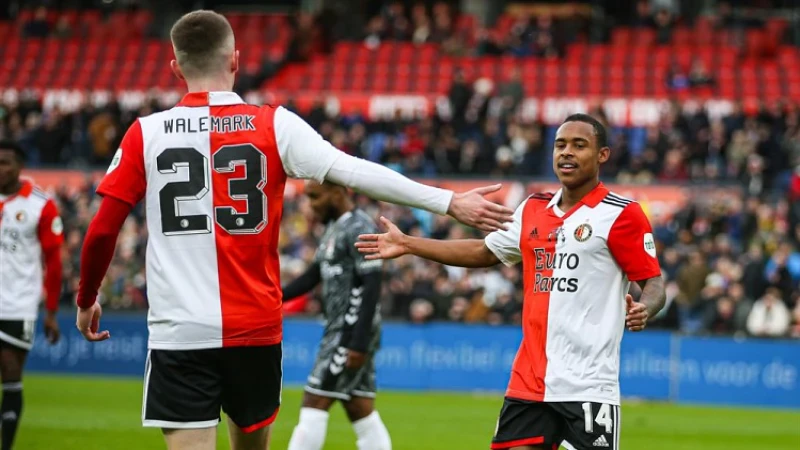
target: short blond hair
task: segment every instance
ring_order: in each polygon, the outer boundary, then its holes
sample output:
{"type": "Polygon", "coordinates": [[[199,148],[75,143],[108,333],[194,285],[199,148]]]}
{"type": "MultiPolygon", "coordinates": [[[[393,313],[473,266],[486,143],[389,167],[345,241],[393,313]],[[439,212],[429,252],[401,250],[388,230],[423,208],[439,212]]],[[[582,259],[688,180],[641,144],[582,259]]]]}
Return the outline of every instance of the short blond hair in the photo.
{"type": "Polygon", "coordinates": [[[209,10],[199,10],[185,14],[172,27],[170,35],[177,62],[186,77],[199,77],[223,70],[225,63],[235,49],[234,33],[230,24],[224,16],[209,10]]]}

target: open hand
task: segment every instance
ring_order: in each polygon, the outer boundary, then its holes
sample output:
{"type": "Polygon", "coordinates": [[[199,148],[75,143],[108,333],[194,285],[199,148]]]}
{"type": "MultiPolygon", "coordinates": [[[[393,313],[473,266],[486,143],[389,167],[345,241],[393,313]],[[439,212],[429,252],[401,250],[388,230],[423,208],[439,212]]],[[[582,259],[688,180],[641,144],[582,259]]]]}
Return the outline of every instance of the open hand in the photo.
{"type": "Polygon", "coordinates": [[[98,342],[110,338],[109,330],[98,333],[99,325],[102,314],[102,309],[99,303],[95,302],[90,308],[78,308],[76,326],[83,336],[90,342],[98,342]]]}
{"type": "Polygon", "coordinates": [[[391,221],[382,216],[379,220],[388,231],[382,234],[365,234],[359,235],[359,240],[355,245],[361,253],[366,255],[365,260],[392,259],[408,253],[406,246],[404,242],[406,237],[391,221]]]}
{"type": "Polygon", "coordinates": [[[477,188],[463,193],[454,194],[448,210],[448,214],[463,224],[488,232],[507,229],[507,223],[511,223],[514,211],[506,207],[487,200],[485,196],[501,189],[503,185],[497,184],[496,185],[477,188]]]}
{"type": "Polygon", "coordinates": [[[634,331],[635,332],[643,330],[646,326],[649,315],[645,304],[633,301],[633,297],[628,293],[626,296],[626,325],[630,331],[634,331]]]}

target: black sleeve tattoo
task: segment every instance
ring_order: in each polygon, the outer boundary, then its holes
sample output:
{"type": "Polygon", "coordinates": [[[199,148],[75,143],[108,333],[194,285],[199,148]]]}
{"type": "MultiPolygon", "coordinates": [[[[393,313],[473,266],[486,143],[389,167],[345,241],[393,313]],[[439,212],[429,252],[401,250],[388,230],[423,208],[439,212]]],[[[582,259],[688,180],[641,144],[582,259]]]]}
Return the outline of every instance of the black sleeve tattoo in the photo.
{"type": "Polygon", "coordinates": [[[638,283],[642,290],[639,302],[644,304],[647,308],[648,313],[648,317],[652,318],[659,313],[664,306],[666,302],[665,284],[662,275],[645,280],[639,281],[638,283]]]}

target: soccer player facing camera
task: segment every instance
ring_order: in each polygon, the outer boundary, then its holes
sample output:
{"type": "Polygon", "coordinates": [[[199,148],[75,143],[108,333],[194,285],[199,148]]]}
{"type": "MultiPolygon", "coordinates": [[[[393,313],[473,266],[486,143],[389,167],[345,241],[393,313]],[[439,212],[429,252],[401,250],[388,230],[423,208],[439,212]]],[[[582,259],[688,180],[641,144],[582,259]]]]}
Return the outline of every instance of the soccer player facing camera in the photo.
{"type": "Polygon", "coordinates": [[[566,441],[577,450],[619,449],[620,417],[620,343],[625,325],[632,331],[644,330],[649,317],[654,317],[665,304],[665,292],[650,224],[638,203],[609,191],[599,180],[600,167],[610,156],[605,127],[592,117],[582,113],[568,116],[558,129],[553,152],[553,168],[562,186],[557,192],[534,194],[518,206],[511,229],[493,232],[482,240],[434,240],[407,236],[385,218],[380,218],[389,231],[383,234],[362,235],[357,246],[370,259],[388,259],[411,254],[452,266],[487,267],[502,263],[510,265],[522,262],[524,274],[523,337],[512,370],[491,448],[522,450],[552,449],[566,441]],[[636,303],[628,293],[631,281],[642,287],[641,299],[636,303]]]}

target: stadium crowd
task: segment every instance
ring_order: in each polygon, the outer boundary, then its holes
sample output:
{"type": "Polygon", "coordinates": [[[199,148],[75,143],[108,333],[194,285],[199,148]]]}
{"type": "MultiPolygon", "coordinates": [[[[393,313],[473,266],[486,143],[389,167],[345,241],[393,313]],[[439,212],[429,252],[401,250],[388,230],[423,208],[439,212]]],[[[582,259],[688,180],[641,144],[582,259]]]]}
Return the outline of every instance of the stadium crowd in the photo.
{"type": "MultiPolygon", "coordinates": [[[[746,333],[754,336],[800,336],[800,105],[786,101],[762,105],[758,114],[747,115],[740,104],[724,117],[712,118],[705,109],[691,109],[676,101],[653,126],[639,128],[609,127],[613,157],[603,168],[603,179],[631,185],[678,182],[722,184],[742,193],[736,200],[712,200],[700,191],[685,208],[672,216],[652,217],[668,287],[669,305],[659,318],[658,325],[691,333],[746,333]]],[[[489,88],[486,80],[470,80],[457,71],[448,94],[449,104],[430,118],[409,120],[399,114],[392,120],[371,121],[362,116],[332,116],[322,102],[302,114],[306,120],[342,151],[387,165],[407,175],[551,178],[550,159],[553,126],[523,119],[519,112],[524,91],[519,71],[489,88]]],[[[383,315],[415,322],[442,320],[498,324],[519,322],[521,314],[521,280],[519,267],[469,271],[435,265],[413,257],[387,263],[383,315]]],[[[29,167],[84,168],[107,167],[126,129],[136,118],[165,108],[155,95],[138,108],[128,108],[113,98],[102,107],[88,102],[73,110],[45,108],[37,98],[23,96],[14,101],[0,102],[0,138],[15,139],[27,150],[29,167]]],[[[454,53],[556,56],[574,33],[556,33],[571,28],[546,16],[518,19],[502,37],[471,23],[467,36],[459,33],[456,12],[443,1],[427,7],[387,1],[363,28],[346,26],[367,43],[394,40],[440,43],[444,52],[454,53]]],[[[146,237],[142,208],[138,207],[127,222],[118,243],[118,250],[102,290],[102,302],[111,309],[140,309],[146,307],[144,260],[146,237]]],[[[77,285],[81,239],[98,205],[92,179],[82,189],[54,186],[66,225],[64,305],[73,304],[77,285]]],[[[322,227],[309,224],[309,207],[302,197],[286,199],[281,248],[286,280],[300,274],[313,252],[322,227]]],[[[474,234],[448,220],[388,205],[379,205],[362,198],[358,202],[372,215],[384,214],[410,233],[452,238],[474,234]]],[[[654,28],[666,40],[676,19],[669,9],[649,9],[642,1],[629,25],[654,28]]],[[[318,314],[321,306],[314,296],[286,307],[290,313],[318,314]]],[[[732,17],[722,5],[713,17],[720,27],[751,26],[732,17]]],[[[44,28],[38,15],[22,29],[28,36],[60,32],[44,28]]],[[[711,82],[712,75],[693,74],[695,80],[711,82]]],[[[307,47],[294,39],[292,55],[307,47]]],[[[608,123],[601,109],[589,112],[608,123]]],[[[298,29],[309,26],[307,18],[298,21],[298,29]]],[[[683,79],[675,71],[670,82],[683,79]]],[[[291,99],[285,106],[295,110],[291,99]]]]}
{"type": "MultiPolygon", "coordinates": [[[[665,114],[659,124],[645,129],[612,128],[613,159],[604,168],[604,180],[632,184],[716,181],[743,195],[716,199],[699,188],[691,203],[674,215],[652,217],[669,292],[669,304],[657,325],[690,333],[744,333],[760,336],[800,336],[800,124],[796,105],[775,105],[749,117],[739,109],[719,120],[711,120],[703,110],[688,113],[677,108],[665,114]]],[[[450,94],[452,115],[410,122],[400,119],[373,123],[358,117],[329,117],[320,105],[303,116],[340,149],[359,156],[379,161],[407,174],[546,176],[549,171],[548,126],[520,121],[511,109],[475,114],[472,91],[460,97],[456,86],[450,94]]],[[[383,314],[391,318],[421,322],[442,320],[499,324],[520,322],[521,280],[519,268],[498,267],[486,270],[464,270],[438,266],[412,257],[387,264],[383,314]]],[[[89,105],[75,112],[44,111],[35,101],[3,106],[0,136],[20,140],[29,152],[32,165],[64,166],[71,164],[100,167],[107,163],[132,118],[159,108],[154,101],[137,110],[127,110],[114,103],[100,109],[89,105]]],[[[140,309],[146,306],[144,262],[146,235],[141,206],[129,217],[118,243],[118,250],[102,290],[102,301],[111,309],[140,309]]],[[[89,179],[81,189],[54,186],[66,225],[64,305],[72,304],[77,286],[81,239],[99,202],[93,194],[96,180],[89,179]]],[[[298,276],[313,254],[322,227],[309,224],[310,210],[303,196],[289,197],[286,202],[281,247],[285,280],[298,276]]],[[[384,214],[411,233],[450,238],[474,234],[448,220],[389,205],[379,205],[362,198],[358,203],[372,215],[384,214]]],[[[321,308],[315,296],[287,306],[287,313],[318,314],[321,308]]]]}

